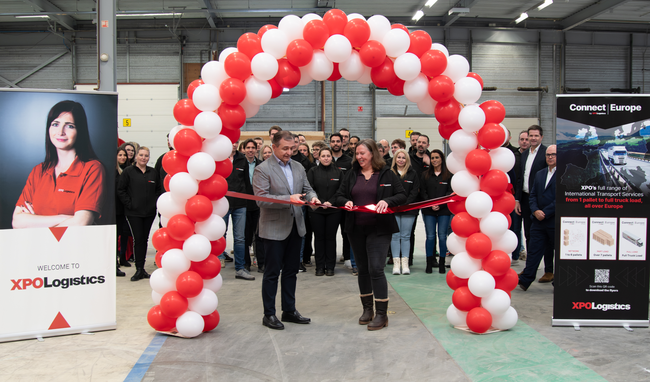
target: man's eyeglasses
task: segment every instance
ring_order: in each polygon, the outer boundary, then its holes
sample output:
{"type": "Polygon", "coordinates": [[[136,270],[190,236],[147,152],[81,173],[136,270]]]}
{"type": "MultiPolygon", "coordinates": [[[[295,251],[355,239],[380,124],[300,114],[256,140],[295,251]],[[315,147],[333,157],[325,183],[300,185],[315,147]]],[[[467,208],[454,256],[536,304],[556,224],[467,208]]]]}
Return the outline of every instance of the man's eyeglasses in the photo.
{"type": "Polygon", "coordinates": [[[547,152],[546,157],[556,157],[557,154],[555,153],[548,153],[547,152]]]}

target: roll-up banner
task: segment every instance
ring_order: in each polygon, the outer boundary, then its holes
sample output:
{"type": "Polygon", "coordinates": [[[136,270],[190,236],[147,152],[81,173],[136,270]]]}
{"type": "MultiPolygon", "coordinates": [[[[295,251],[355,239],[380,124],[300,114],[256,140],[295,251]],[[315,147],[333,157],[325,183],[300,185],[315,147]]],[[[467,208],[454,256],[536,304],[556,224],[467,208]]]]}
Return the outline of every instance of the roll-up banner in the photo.
{"type": "Polygon", "coordinates": [[[650,214],[650,97],[642,95],[557,95],[557,169],[555,255],[555,287],[552,325],[557,326],[601,326],[648,327],[649,272],[647,251],[648,221],[650,214]]]}
{"type": "Polygon", "coordinates": [[[117,93],[1,89],[0,94],[0,114],[4,116],[0,144],[0,256],[2,260],[0,271],[0,342],[92,331],[116,329],[115,289],[116,261],[115,217],[115,186],[117,131],[117,93]]]}

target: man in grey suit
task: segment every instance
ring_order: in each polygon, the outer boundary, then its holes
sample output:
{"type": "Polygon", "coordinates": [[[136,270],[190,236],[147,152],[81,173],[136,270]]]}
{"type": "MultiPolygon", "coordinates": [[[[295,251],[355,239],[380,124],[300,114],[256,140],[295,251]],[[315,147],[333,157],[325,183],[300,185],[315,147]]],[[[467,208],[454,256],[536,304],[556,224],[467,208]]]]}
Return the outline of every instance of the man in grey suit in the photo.
{"type": "MultiPolygon", "coordinates": [[[[266,256],[265,270],[262,283],[262,294],[264,309],[263,325],[273,329],[284,329],[284,325],[276,317],[275,301],[278,279],[281,272],[282,321],[308,325],[311,319],[301,316],[295,307],[295,295],[297,275],[300,263],[300,250],[302,238],[306,234],[302,206],[256,201],[260,208],[259,235],[264,241],[266,256]]],[[[294,143],[293,135],[288,131],[280,131],[274,135],[272,142],[273,155],[261,164],[255,167],[252,184],[255,195],[286,201],[301,203],[307,200],[320,205],[316,194],[311,187],[301,164],[291,160],[294,143]]]]}

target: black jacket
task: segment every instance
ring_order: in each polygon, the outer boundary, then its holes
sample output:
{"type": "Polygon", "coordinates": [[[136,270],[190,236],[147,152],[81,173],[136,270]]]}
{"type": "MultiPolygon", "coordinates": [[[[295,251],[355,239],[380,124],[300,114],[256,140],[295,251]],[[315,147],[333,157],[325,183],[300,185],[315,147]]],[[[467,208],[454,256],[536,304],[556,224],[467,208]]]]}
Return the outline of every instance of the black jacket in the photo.
{"type": "MultiPolygon", "coordinates": [[[[418,201],[420,196],[419,194],[420,190],[420,181],[419,177],[413,168],[409,167],[407,172],[403,178],[397,175],[401,182],[407,196],[406,202],[403,204],[409,204],[414,203],[418,201]]],[[[397,214],[412,215],[417,216],[419,212],[418,209],[400,213],[397,214]]]]}
{"type": "Polygon", "coordinates": [[[347,172],[352,168],[352,158],[346,155],[343,155],[337,159],[333,157],[333,164],[345,174],[347,172]]]}
{"type": "MultiPolygon", "coordinates": [[[[343,177],[342,171],[337,168],[332,164],[328,166],[324,166],[321,164],[310,169],[307,175],[308,180],[311,186],[317,194],[319,199],[323,203],[327,201],[333,204],[335,204],[332,199],[338,190],[343,177]]],[[[319,208],[312,211],[313,213],[324,214],[329,214],[341,211],[336,209],[327,209],[319,208]]]]}
{"type": "MultiPolygon", "coordinates": [[[[233,168],[231,174],[226,179],[228,186],[228,191],[243,193],[247,193],[246,187],[246,183],[248,175],[248,163],[244,154],[240,152],[236,152],[233,158],[233,168]]],[[[231,197],[227,197],[230,209],[247,208],[247,200],[231,197]]]]}
{"type": "MultiPolygon", "coordinates": [[[[244,173],[245,193],[250,195],[254,194],[252,186],[250,179],[250,174],[248,161],[244,155],[243,159],[243,163],[237,163],[238,168],[244,166],[244,173]]],[[[246,205],[247,211],[254,211],[259,210],[259,207],[255,201],[251,200],[247,200],[246,205]]],[[[255,168],[263,162],[259,158],[255,157],[255,168]]]]}
{"type": "Polygon", "coordinates": [[[306,174],[311,167],[312,167],[312,163],[310,162],[308,157],[304,156],[302,153],[298,152],[290,158],[293,160],[301,164],[305,170],[306,174]]]}
{"type": "Polygon", "coordinates": [[[162,184],[159,180],[159,174],[154,168],[147,166],[144,174],[136,165],[125,168],[119,180],[117,191],[118,195],[124,206],[124,212],[125,216],[143,217],[156,216],[156,203],[158,198],[163,192],[162,184]]]}
{"type": "Polygon", "coordinates": [[[115,185],[116,189],[115,198],[115,204],[116,214],[117,216],[122,215],[124,215],[124,206],[120,199],[118,194],[117,189],[119,185],[119,181],[121,176],[117,169],[115,171],[115,185]]]}
{"type": "MultiPolygon", "coordinates": [[[[528,187],[530,193],[532,190],[534,179],[538,171],[547,167],[545,155],[547,147],[542,144],[540,144],[536,155],[532,164],[530,174],[529,173],[528,187]]],[[[524,175],[526,166],[526,162],[530,153],[530,148],[529,148],[521,154],[520,169],[520,173],[515,184],[515,198],[517,201],[521,201],[523,190],[524,175]]]]}
{"type": "MultiPolygon", "coordinates": [[[[405,203],[407,199],[406,193],[399,178],[390,170],[383,168],[379,173],[377,195],[376,203],[382,200],[386,201],[389,207],[393,207],[401,205],[405,203]]],[[[359,164],[355,163],[351,171],[348,171],[345,175],[337,193],[333,196],[334,205],[341,206],[351,200],[351,194],[355,184],[358,175],[361,170],[359,164]]],[[[376,230],[377,234],[391,234],[399,231],[399,227],[393,214],[377,214],[377,221],[376,230]]],[[[345,227],[345,231],[349,233],[353,233],[355,226],[355,214],[348,213],[344,215],[346,220],[345,227]]]]}
{"type": "Polygon", "coordinates": [[[428,164],[424,163],[423,159],[418,157],[415,153],[414,153],[410,155],[411,167],[415,170],[417,174],[421,177],[424,172],[425,171],[429,168],[428,164]]]}
{"type": "MultiPolygon", "coordinates": [[[[442,174],[437,176],[432,172],[427,180],[424,172],[421,177],[420,190],[420,195],[423,200],[428,200],[452,194],[451,181],[451,177],[447,180],[442,179],[442,174]]],[[[441,204],[439,210],[435,211],[430,207],[422,209],[422,213],[425,215],[446,216],[451,214],[446,204],[441,204]]]]}

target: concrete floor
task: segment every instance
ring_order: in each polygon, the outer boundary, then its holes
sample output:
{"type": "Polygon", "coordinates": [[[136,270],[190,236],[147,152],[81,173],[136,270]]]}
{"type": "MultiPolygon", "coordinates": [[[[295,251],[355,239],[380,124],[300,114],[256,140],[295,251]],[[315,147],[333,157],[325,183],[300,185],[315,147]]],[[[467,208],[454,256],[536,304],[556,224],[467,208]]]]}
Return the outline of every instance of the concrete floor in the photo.
{"type": "MultiPolygon", "coordinates": [[[[622,328],[551,328],[552,285],[534,283],[526,293],[516,288],[512,294],[512,303],[519,314],[519,322],[512,330],[486,335],[475,335],[452,328],[446,321],[445,312],[451,301],[451,290],[446,286],[443,274],[424,274],[424,224],[418,223],[415,264],[410,275],[393,276],[386,267],[389,284],[389,327],[376,332],[370,332],[356,322],[361,312],[356,279],[342,264],[337,266],[335,277],[315,277],[313,267],[298,275],[297,307],[302,314],[313,319],[310,325],[286,324],[285,331],[274,331],[262,326],[261,275],[253,270],[256,281],[236,280],[232,262],[223,270],[224,285],[219,294],[221,323],[215,330],[193,339],[184,339],[156,334],[146,323],[147,310],[152,306],[149,283],[128,281],[134,268],[126,268],[128,277],[117,279],[117,330],[91,334],[47,338],[42,342],[31,340],[0,344],[0,381],[330,381],[353,380],[474,381],[650,381],[649,329],[635,329],[631,333],[622,328]]],[[[155,268],[153,261],[154,251],[150,250],[147,267],[151,273],[155,268]]],[[[519,272],[523,267],[523,262],[513,268],[519,272]]]]}

